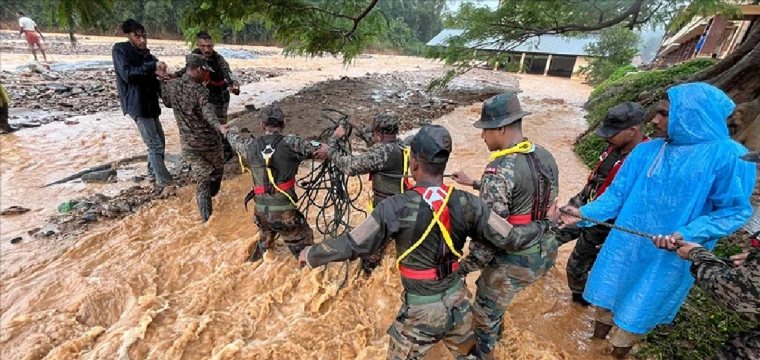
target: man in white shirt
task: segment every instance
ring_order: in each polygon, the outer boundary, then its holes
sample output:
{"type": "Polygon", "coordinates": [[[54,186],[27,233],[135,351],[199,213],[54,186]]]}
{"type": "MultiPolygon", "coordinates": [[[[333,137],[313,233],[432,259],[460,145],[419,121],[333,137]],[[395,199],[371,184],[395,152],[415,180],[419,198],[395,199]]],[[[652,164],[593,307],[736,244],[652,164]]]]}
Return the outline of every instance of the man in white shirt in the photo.
{"type": "Polygon", "coordinates": [[[30,50],[32,52],[35,61],[38,61],[34,45],[37,45],[46,63],[47,62],[46,55],[43,47],[40,41],[40,39],[44,40],[44,37],[33,20],[25,15],[22,11],[18,11],[17,14],[19,21],[20,30],[19,35],[24,34],[30,50]]]}

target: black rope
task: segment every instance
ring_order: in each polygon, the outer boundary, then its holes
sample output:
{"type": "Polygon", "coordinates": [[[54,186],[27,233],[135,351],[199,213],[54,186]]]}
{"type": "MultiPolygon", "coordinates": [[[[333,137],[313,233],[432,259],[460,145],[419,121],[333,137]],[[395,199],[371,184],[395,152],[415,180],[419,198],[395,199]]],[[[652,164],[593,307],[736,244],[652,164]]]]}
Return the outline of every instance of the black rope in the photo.
{"type": "MultiPolygon", "coordinates": [[[[296,182],[304,190],[300,200],[299,210],[308,218],[309,211],[316,210],[315,223],[317,231],[323,235],[323,240],[329,237],[334,238],[342,235],[351,230],[350,221],[352,211],[358,211],[367,216],[367,212],[353,204],[361,195],[363,191],[363,185],[358,176],[355,176],[359,185],[359,190],[352,196],[348,191],[350,176],[345,175],[332,161],[327,160],[320,163],[312,161],[312,170],[296,182]]],[[[320,134],[320,140],[325,141],[331,137],[339,125],[347,129],[346,134],[342,140],[338,142],[339,151],[343,154],[351,154],[351,146],[348,140],[352,129],[347,124],[348,115],[335,109],[322,109],[322,116],[334,123],[320,134]]],[[[344,278],[339,289],[345,285],[348,277],[348,262],[346,260],[344,278]]]]}

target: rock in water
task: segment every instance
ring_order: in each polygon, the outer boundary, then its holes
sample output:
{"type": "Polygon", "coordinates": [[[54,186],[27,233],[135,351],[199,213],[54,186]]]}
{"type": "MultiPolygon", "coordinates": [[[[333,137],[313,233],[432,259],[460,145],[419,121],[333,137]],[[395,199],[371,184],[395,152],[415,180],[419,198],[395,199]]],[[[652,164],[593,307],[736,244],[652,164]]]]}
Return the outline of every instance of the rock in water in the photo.
{"type": "Polygon", "coordinates": [[[25,213],[30,211],[30,209],[19,206],[11,206],[11,207],[4,209],[0,214],[1,215],[5,216],[6,215],[16,215],[25,213]]]}
{"type": "Polygon", "coordinates": [[[88,183],[104,183],[109,181],[113,177],[117,176],[117,171],[113,169],[108,169],[110,170],[105,170],[93,172],[85,174],[81,177],[82,181],[88,183]]]}

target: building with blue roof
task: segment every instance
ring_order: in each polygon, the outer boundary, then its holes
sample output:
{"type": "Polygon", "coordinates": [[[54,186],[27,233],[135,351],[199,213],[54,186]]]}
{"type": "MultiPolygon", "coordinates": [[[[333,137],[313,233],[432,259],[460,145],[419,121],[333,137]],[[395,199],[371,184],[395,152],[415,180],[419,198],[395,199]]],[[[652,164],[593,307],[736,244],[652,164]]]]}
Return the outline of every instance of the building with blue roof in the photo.
{"type": "MultiPolygon", "coordinates": [[[[507,54],[507,63],[519,63],[518,69],[522,69],[520,73],[537,74],[574,78],[580,77],[580,67],[587,65],[586,57],[588,56],[585,50],[586,45],[598,41],[598,35],[589,34],[584,37],[567,37],[555,35],[544,35],[532,38],[521,44],[499,44],[497,39],[487,39],[483,41],[467,43],[466,47],[481,51],[497,51],[507,54]]],[[[430,46],[447,46],[449,37],[461,35],[465,31],[460,29],[444,29],[426,44],[430,46]]],[[[505,67],[509,64],[500,64],[496,66],[505,67]]]]}

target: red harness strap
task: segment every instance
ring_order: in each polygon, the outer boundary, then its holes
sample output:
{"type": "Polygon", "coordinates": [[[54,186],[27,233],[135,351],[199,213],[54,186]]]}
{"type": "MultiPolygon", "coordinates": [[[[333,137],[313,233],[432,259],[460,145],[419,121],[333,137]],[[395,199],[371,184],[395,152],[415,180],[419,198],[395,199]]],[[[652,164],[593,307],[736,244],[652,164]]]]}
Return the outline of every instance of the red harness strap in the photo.
{"type": "Polygon", "coordinates": [[[206,75],[206,82],[216,87],[220,87],[226,84],[226,80],[224,80],[214,81],[210,79],[210,72],[207,72],[206,75]]]}
{"type": "MultiPolygon", "coordinates": [[[[290,189],[292,189],[295,185],[297,180],[293,179],[284,183],[278,184],[277,183],[277,187],[284,191],[290,189]]],[[[259,195],[267,193],[273,193],[273,191],[267,191],[268,186],[264,185],[260,186],[256,186],[252,189],[255,195],[259,195]]]]}
{"type": "MultiPolygon", "coordinates": [[[[440,187],[427,189],[429,188],[416,187],[412,189],[420,194],[423,198],[431,207],[434,213],[441,211],[439,219],[444,226],[447,232],[451,232],[451,218],[449,210],[447,206],[441,210],[441,206],[445,198],[449,188],[447,185],[443,184],[440,187]]],[[[399,264],[399,270],[401,275],[409,279],[418,280],[439,280],[444,278],[458,269],[459,265],[459,261],[450,261],[434,268],[421,270],[409,269],[399,264]]]]}
{"type": "Polygon", "coordinates": [[[506,218],[507,222],[513,225],[524,225],[530,223],[532,220],[532,214],[522,214],[520,215],[511,215],[506,218]]]}

